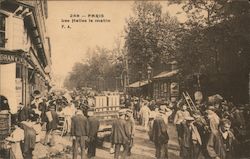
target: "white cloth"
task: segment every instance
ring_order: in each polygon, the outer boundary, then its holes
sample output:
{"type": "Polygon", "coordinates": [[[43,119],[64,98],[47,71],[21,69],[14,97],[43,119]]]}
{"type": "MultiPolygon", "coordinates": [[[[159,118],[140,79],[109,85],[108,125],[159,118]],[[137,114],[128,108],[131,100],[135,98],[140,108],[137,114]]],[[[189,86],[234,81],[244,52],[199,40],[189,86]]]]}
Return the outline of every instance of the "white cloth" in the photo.
{"type": "Polygon", "coordinates": [[[169,115],[170,117],[173,111],[170,109],[164,114],[163,118],[166,125],[168,125],[168,123],[169,115]]]}
{"type": "Polygon", "coordinates": [[[187,111],[178,110],[175,116],[174,120],[174,124],[181,124],[181,121],[182,123],[185,119],[185,117],[191,116],[189,112],[187,111]]]}
{"type": "Polygon", "coordinates": [[[9,141],[18,142],[24,140],[24,130],[18,127],[18,128],[15,129],[10,136],[11,137],[7,139],[9,139],[9,141]]]}
{"type": "Polygon", "coordinates": [[[209,124],[210,124],[211,131],[214,133],[218,131],[218,127],[219,125],[220,119],[216,113],[212,111],[207,111],[208,113],[208,118],[210,122],[209,124]]]}

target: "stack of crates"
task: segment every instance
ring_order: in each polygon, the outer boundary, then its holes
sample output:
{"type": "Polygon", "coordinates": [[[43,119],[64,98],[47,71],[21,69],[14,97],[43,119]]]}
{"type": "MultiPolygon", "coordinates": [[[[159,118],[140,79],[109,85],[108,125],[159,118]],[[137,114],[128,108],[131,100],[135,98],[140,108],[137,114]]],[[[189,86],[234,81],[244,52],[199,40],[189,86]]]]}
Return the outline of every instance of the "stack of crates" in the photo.
{"type": "Polygon", "coordinates": [[[111,121],[115,118],[116,118],[120,109],[120,99],[119,95],[110,95],[108,96],[96,96],[95,99],[95,116],[99,118],[102,124],[103,123],[109,123],[109,121],[111,121]]]}

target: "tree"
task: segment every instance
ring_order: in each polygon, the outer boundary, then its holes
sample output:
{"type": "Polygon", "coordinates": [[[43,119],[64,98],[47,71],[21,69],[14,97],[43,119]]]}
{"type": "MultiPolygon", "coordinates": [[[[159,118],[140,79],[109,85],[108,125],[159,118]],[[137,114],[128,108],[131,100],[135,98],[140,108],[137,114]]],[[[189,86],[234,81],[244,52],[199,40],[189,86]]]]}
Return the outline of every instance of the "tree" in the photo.
{"type": "Polygon", "coordinates": [[[117,81],[116,77],[120,76],[122,70],[121,69],[120,63],[113,63],[114,55],[110,53],[114,50],[111,50],[111,51],[105,48],[97,47],[93,49],[88,49],[87,54],[89,58],[84,60],[84,63],[75,63],[69,75],[64,82],[65,87],[69,89],[85,87],[90,87],[97,90],[104,90],[109,89],[114,90],[116,86],[113,84],[117,82],[117,81]]]}
{"type": "MultiPolygon", "coordinates": [[[[182,72],[183,78],[191,75],[195,73],[201,73],[207,76],[210,87],[211,90],[221,92],[226,96],[231,96],[234,91],[237,95],[239,99],[242,94],[248,94],[241,91],[247,92],[247,86],[242,86],[247,83],[247,76],[249,72],[249,64],[250,58],[249,54],[250,32],[250,23],[249,18],[250,6],[247,1],[234,1],[224,0],[220,1],[212,0],[211,1],[201,0],[196,1],[192,0],[184,1],[183,10],[188,14],[188,19],[183,26],[182,38],[178,46],[178,59],[182,72]],[[236,83],[241,86],[241,90],[231,87],[236,83]]],[[[242,101],[246,101],[246,99],[241,98],[242,101]]]]}
{"type": "Polygon", "coordinates": [[[154,68],[154,72],[160,71],[156,66],[160,67],[160,63],[164,63],[175,54],[175,46],[176,48],[175,39],[175,32],[179,26],[176,19],[171,17],[168,13],[162,14],[162,6],[158,3],[151,2],[145,1],[134,2],[134,16],[129,18],[127,21],[126,34],[126,44],[129,64],[130,80],[132,77],[132,81],[138,80],[141,77],[138,77],[138,71],[142,71],[143,74],[146,75],[147,64],[154,68]]]}

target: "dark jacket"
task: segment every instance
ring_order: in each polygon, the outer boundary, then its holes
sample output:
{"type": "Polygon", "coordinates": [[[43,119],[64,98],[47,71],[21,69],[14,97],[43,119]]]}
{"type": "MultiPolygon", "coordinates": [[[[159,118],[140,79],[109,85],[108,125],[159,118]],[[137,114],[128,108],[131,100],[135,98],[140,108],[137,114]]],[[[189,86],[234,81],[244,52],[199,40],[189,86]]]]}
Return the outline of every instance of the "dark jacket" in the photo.
{"type": "Polygon", "coordinates": [[[40,108],[38,108],[41,112],[40,118],[41,116],[41,121],[44,122],[46,121],[46,111],[48,111],[48,108],[46,102],[42,102],[38,104],[40,105],[38,107],[40,108]]]}
{"type": "Polygon", "coordinates": [[[87,118],[82,114],[76,114],[76,115],[72,117],[71,130],[71,135],[74,136],[88,136],[89,132],[89,124],[87,118]]]}
{"type": "Polygon", "coordinates": [[[59,119],[57,113],[53,110],[51,110],[52,119],[53,120],[49,122],[47,115],[46,118],[46,122],[47,122],[46,126],[46,130],[48,131],[52,130],[56,130],[59,122],[59,119]]]}
{"type": "Polygon", "coordinates": [[[164,144],[168,142],[169,138],[167,130],[167,127],[163,119],[164,118],[158,117],[156,117],[153,123],[152,134],[152,140],[154,141],[155,145],[164,144]]]}
{"type": "Polygon", "coordinates": [[[23,108],[18,110],[18,120],[19,122],[26,121],[28,120],[30,115],[30,111],[28,107],[24,106],[23,108]]]}
{"type": "Polygon", "coordinates": [[[88,118],[89,128],[89,135],[88,135],[91,141],[92,140],[95,138],[96,138],[99,128],[100,124],[99,120],[95,117],[90,117],[88,118]]]}
{"type": "Polygon", "coordinates": [[[115,120],[112,125],[111,136],[111,143],[114,144],[129,144],[131,133],[129,130],[129,126],[124,119],[121,119],[119,118],[115,120]]]}
{"type": "Polygon", "coordinates": [[[223,141],[223,138],[221,132],[217,131],[218,132],[211,133],[210,137],[208,141],[207,147],[208,153],[211,158],[220,157],[220,159],[233,159],[234,157],[233,150],[234,152],[233,147],[235,139],[234,135],[231,133],[233,132],[229,132],[228,139],[229,146],[229,150],[227,151],[223,141]]]}

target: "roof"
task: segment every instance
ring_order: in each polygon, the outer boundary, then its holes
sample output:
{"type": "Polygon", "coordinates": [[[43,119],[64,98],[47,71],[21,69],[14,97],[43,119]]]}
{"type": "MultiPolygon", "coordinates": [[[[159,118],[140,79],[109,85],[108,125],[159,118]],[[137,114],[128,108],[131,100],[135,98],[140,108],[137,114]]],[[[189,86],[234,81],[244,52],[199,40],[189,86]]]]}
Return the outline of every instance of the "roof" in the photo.
{"type": "Polygon", "coordinates": [[[155,79],[166,78],[171,77],[175,75],[179,72],[178,68],[177,70],[169,71],[164,71],[157,75],[152,78],[155,79]]]}
{"type": "Polygon", "coordinates": [[[148,84],[150,82],[147,80],[140,80],[142,81],[138,81],[133,83],[128,86],[130,88],[136,88],[141,87],[148,84]]]}

